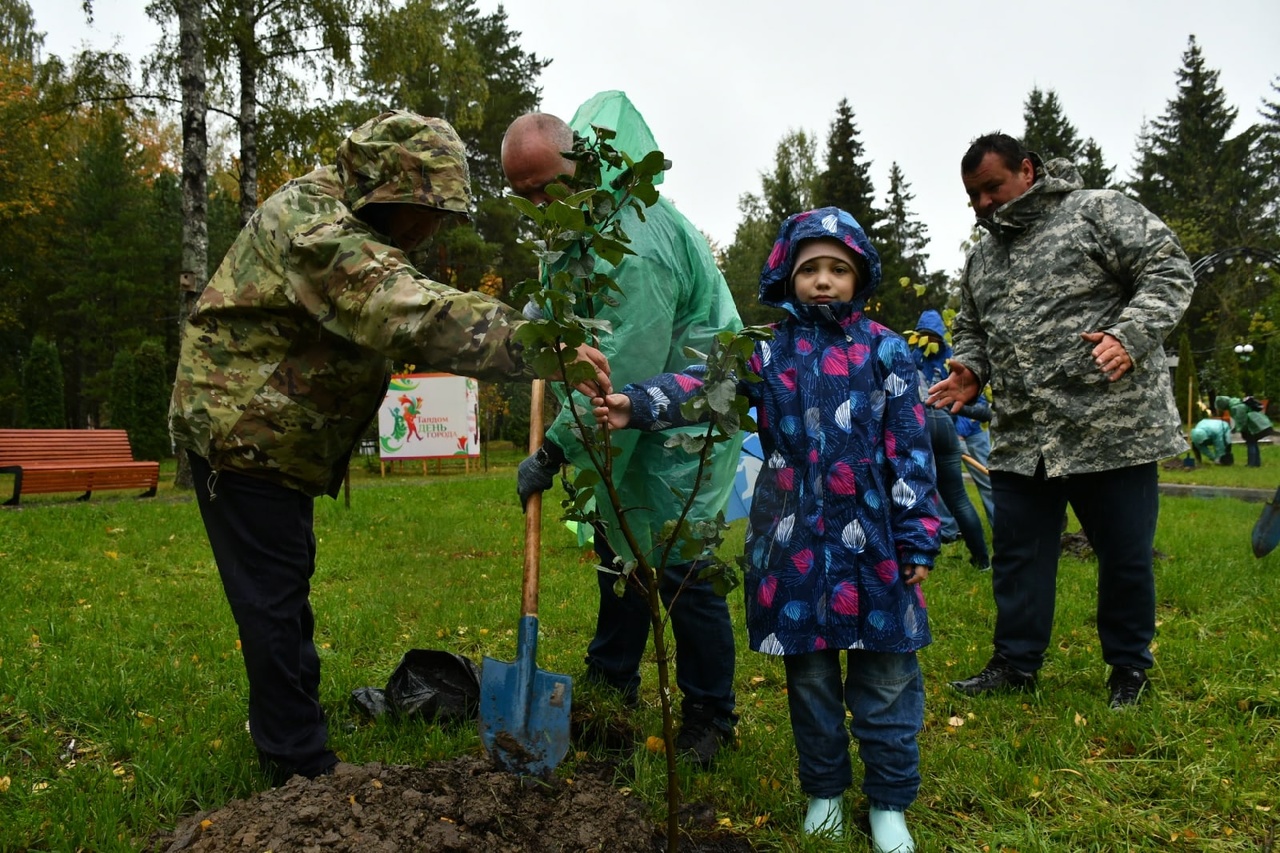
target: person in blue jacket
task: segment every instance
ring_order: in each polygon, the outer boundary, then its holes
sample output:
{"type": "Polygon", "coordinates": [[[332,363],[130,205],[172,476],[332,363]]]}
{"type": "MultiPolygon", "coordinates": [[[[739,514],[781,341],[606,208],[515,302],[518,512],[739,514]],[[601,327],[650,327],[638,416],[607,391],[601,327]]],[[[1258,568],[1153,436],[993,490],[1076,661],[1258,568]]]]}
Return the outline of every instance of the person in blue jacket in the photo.
{"type": "MultiPolygon", "coordinates": [[[[937,469],[936,473],[938,496],[955,522],[970,554],[970,563],[982,570],[988,569],[990,563],[983,526],[965,488],[961,458],[962,452],[953,416],[945,410],[929,407],[926,411],[927,425],[937,469]]],[[[952,351],[945,338],[946,330],[941,313],[928,308],[920,316],[912,339],[916,342],[911,350],[925,389],[950,375],[947,363],[952,351]]]]}
{"type": "MultiPolygon", "coordinates": [[[[844,831],[843,793],[852,783],[846,709],[865,769],[862,788],[868,799],[874,850],[907,853],[915,849],[903,815],[920,787],[917,735],[922,726],[924,693],[916,652],[932,640],[920,583],[928,576],[939,548],[932,452],[917,369],[904,338],[864,315],[864,304],[880,283],[880,261],[859,223],[845,211],[830,207],[792,215],[783,224],[760,281],[760,302],[786,310],[787,318],[773,325],[774,338],[756,343],[749,367],[762,381],[738,381],[738,392],[754,404],[765,462],[756,482],[745,546],[748,565],[744,584],[749,642],[754,651],[783,656],[801,787],[809,797],[803,832],[841,837],[844,831]],[[842,678],[841,652],[847,657],[847,676],[842,678]]],[[[615,428],[658,430],[687,424],[680,407],[698,391],[706,367],[696,366],[627,385],[621,393],[593,399],[596,420],[615,428]]]]}

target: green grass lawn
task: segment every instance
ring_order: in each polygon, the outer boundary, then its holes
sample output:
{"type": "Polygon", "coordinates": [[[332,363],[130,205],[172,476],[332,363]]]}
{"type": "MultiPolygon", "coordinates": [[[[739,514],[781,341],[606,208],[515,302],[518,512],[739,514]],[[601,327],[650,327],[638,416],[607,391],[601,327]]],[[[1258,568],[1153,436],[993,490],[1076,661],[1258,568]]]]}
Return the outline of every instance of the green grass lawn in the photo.
{"type": "MultiPolygon", "coordinates": [[[[950,693],[944,682],[977,671],[990,655],[990,576],[969,568],[960,544],[949,545],[926,587],[936,642],[921,653],[927,696],[920,799],[908,816],[922,851],[1271,850],[1280,811],[1280,553],[1256,560],[1248,537],[1261,505],[1223,498],[1164,498],[1158,540],[1159,621],[1153,694],[1134,710],[1110,712],[1094,623],[1095,565],[1064,557],[1054,640],[1038,693],[973,699],[950,693]]],[[[139,501],[126,492],[97,494],[87,503],[39,496],[0,513],[0,798],[0,850],[131,851],[187,814],[245,796],[264,786],[245,727],[245,680],[231,621],[192,498],[166,484],[157,498],[139,501]]],[[[414,764],[481,750],[476,731],[422,723],[365,720],[348,705],[352,689],[383,685],[401,656],[409,648],[443,648],[478,658],[514,659],[524,524],[514,492],[514,465],[524,453],[504,447],[467,473],[452,460],[426,477],[410,463],[387,475],[358,462],[353,468],[351,501],[317,501],[318,568],[313,591],[332,744],[345,761],[414,764]]],[[[805,798],[798,787],[780,663],[745,649],[740,590],[729,599],[742,639],[738,654],[739,744],[709,772],[681,771],[683,796],[713,802],[718,817],[767,850],[869,849],[859,831],[844,848],[799,838],[805,798]]],[[[595,621],[593,563],[566,528],[550,515],[545,524],[538,664],[576,677],[595,621]]],[[[1280,484],[1280,448],[1264,447],[1264,467],[1161,472],[1162,479],[1273,489],[1280,484]]],[[[661,815],[665,761],[640,747],[624,760],[621,779],[661,815]]],[[[633,718],[641,736],[660,733],[653,664],[648,662],[642,706],[633,718]]],[[[568,757],[560,772],[602,755],[592,747],[568,757]]],[[[575,683],[575,701],[617,712],[575,683]]],[[[855,786],[847,799],[855,814],[866,807],[855,786]]],[[[741,520],[725,548],[741,548],[741,520]]]]}

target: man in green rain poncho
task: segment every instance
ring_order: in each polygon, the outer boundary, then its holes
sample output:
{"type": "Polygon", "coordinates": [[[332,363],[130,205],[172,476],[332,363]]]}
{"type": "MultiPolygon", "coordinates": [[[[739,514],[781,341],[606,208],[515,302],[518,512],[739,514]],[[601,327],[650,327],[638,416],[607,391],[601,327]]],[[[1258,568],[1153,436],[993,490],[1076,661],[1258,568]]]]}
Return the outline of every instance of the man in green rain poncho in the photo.
{"type": "MultiPolygon", "coordinates": [[[[708,353],[715,333],[742,328],[732,297],[704,236],[663,197],[645,212],[644,222],[628,207],[621,220],[635,253],[613,267],[597,257],[596,269],[612,276],[623,290],[617,306],[598,304],[597,315],[613,325],[599,345],[610,361],[614,387],[690,366],[685,347],[708,353]]],[[[661,574],[660,594],[671,615],[676,647],[676,681],[684,696],[676,748],[702,766],[708,766],[723,743],[730,741],[737,720],[733,687],[734,639],[726,601],[706,582],[696,580],[699,562],[668,566],[661,574]]],[[[599,92],[579,108],[569,125],[552,115],[537,113],[520,116],[508,129],[502,145],[502,165],[513,191],[538,204],[549,202],[545,187],[576,167],[561,154],[572,149],[573,132],[590,137],[595,125],[616,131],[611,144],[637,161],[658,147],[641,115],[621,91],[599,92]]],[[[665,445],[671,435],[626,431],[613,434],[612,442],[619,451],[612,472],[633,532],[655,568],[661,559],[660,534],[664,523],[678,516],[681,501],[672,490],[688,495],[696,485],[697,456],[665,445]]],[[[615,574],[597,572],[600,598],[597,628],[586,655],[586,678],[618,689],[629,704],[638,700],[639,666],[652,628],[647,603],[633,584],[621,598],[614,591],[615,574]]],[[[571,431],[572,417],[566,408],[548,430],[543,446],[520,466],[518,489],[522,500],[549,487],[563,462],[589,469],[589,457],[571,431]]],[[[718,445],[689,521],[712,520],[726,505],[740,451],[740,440],[718,445]]],[[[594,547],[603,567],[611,567],[615,555],[631,558],[603,486],[594,495],[605,521],[594,531],[594,547]]],[[[589,401],[579,395],[580,411],[590,412],[589,401]]],[[[606,170],[602,178],[606,183],[617,175],[606,170]]]]}

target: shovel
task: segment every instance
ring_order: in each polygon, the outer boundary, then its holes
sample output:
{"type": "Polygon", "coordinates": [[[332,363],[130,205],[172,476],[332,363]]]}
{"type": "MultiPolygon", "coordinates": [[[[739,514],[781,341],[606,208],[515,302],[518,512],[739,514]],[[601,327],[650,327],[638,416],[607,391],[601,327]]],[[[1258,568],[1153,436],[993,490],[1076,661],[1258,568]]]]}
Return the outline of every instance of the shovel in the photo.
{"type": "Polygon", "coordinates": [[[1259,518],[1252,531],[1252,548],[1256,558],[1262,558],[1271,552],[1280,542],[1280,488],[1278,488],[1276,494],[1271,501],[1266,503],[1259,518]]]}
{"type": "MultiPolygon", "coordinates": [[[[479,713],[482,743],[496,764],[505,770],[524,775],[546,775],[556,767],[568,750],[570,733],[571,677],[538,669],[535,664],[538,629],[537,609],[541,528],[541,493],[530,495],[525,510],[525,542],[521,616],[518,627],[516,660],[512,663],[501,662],[486,656],[482,664],[479,713]]],[[[542,437],[542,415],[545,384],[541,379],[533,381],[531,398],[530,453],[536,452],[542,437]]]]}

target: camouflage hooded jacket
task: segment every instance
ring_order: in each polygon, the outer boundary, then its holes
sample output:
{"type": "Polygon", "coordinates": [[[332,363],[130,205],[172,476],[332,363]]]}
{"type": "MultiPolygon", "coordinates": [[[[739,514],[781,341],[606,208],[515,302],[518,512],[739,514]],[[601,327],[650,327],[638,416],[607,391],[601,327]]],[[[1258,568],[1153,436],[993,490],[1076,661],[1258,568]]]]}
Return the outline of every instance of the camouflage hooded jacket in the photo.
{"type": "Polygon", "coordinates": [[[960,283],[961,305],[952,325],[953,360],[972,369],[980,385],[990,380],[994,401],[989,468],[1033,476],[1042,457],[1048,477],[1102,471],[1164,459],[1187,449],[1173,397],[1163,341],[1188,306],[1194,283],[1189,263],[1174,234],[1158,217],[1130,198],[1110,190],[1084,190],[1076,169],[1063,159],[1046,163],[1032,188],[980,222],[988,231],[967,256],[960,283]],[[1134,367],[1113,383],[1097,368],[1081,332],[1111,333],[1126,348],[1134,367]]]}
{"type": "Polygon", "coordinates": [[[339,146],[336,163],[286,183],[261,206],[238,237],[194,307],[185,330],[170,411],[170,429],[175,445],[205,457],[213,467],[261,476],[312,495],[336,493],[349,453],[381,403],[391,359],[413,363],[420,369],[444,371],[489,380],[509,379],[526,371],[511,335],[521,322],[518,312],[480,293],[464,293],[424,278],[389,240],[356,215],[365,205],[390,202],[407,203],[465,215],[471,200],[464,145],[446,121],[393,111],[360,126],[339,146]]]}

